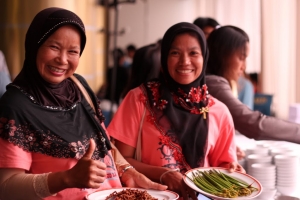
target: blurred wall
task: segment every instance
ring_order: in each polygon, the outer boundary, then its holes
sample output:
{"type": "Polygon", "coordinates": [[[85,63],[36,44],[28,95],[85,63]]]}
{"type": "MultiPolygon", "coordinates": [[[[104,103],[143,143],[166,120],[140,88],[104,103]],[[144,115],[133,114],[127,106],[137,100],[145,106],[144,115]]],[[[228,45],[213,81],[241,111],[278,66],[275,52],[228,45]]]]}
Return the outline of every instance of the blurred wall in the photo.
{"type": "MultiPolygon", "coordinates": [[[[300,77],[300,37],[297,37],[297,42],[296,57],[297,61],[296,68],[296,77],[300,77]]],[[[297,17],[297,33],[300,33],[300,11],[299,13],[300,7],[300,1],[297,1],[297,3],[296,7],[298,8],[297,17]]],[[[300,103],[300,78],[296,78],[296,84],[297,88],[296,97],[296,102],[300,103]]]]}
{"type": "Polygon", "coordinates": [[[297,9],[299,14],[299,8],[297,8],[297,1],[299,0],[291,0],[287,1],[283,0],[276,0],[274,4],[274,0],[262,0],[262,6],[261,4],[262,14],[262,78],[262,90],[266,93],[273,95],[273,109],[278,117],[285,119],[288,119],[289,105],[296,102],[296,96],[299,91],[299,86],[297,87],[296,79],[299,79],[300,74],[297,75],[297,70],[299,72],[297,65],[296,53],[300,46],[297,48],[297,38],[299,39],[300,34],[297,34],[297,9]]]}
{"type": "Polygon", "coordinates": [[[4,53],[12,78],[15,78],[22,68],[25,52],[24,45],[26,32],[34,16],[41,10],[48,7],[61,7],[72,11],[78,15],[82,20],[86,27],[87,43],[84,51],[81,57],[79,66],[76,72],[84,76],[94,91],[98,90],[104,79],[105,59],[105,35],[98,30],[105,28],[105,9],[102,7],[96,4],[96,0],[0,0],[0,48],[4,53]]]}

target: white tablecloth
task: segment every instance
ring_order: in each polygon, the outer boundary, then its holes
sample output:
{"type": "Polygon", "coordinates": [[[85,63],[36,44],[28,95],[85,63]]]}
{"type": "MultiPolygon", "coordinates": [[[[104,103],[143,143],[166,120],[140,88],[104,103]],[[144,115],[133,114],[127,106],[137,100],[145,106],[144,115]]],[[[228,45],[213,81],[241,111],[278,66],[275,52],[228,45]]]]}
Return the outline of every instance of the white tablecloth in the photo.
{"type": "MultiPolygon", "coordinates": [[[[253,139],[250,139],[246,137],[245,136],[240,134],[236,134],[236,142],[237,146],[238,146],[244,150],[251,149],[255,147],[260,141],[259,142],[253,139]]],[[[291,149],[298,155],[300,160],[300,145],[298,144],[288,142],[284,141],[276,141],[276,144],[284,145],[285,146],[289,146],[287,147],[291,149]]],[[[296,193],[292,194],[292,196],[300,198],[300,181],[298,181],[296,188],[298,188],[298,192],[297,190],[296,193]]],[[[300,180],[300,168],[299,171],[298,176],[299,176],[298,180],[300,180]]],[[[279,193],[276,195],[280,195],[279,193]]]]}

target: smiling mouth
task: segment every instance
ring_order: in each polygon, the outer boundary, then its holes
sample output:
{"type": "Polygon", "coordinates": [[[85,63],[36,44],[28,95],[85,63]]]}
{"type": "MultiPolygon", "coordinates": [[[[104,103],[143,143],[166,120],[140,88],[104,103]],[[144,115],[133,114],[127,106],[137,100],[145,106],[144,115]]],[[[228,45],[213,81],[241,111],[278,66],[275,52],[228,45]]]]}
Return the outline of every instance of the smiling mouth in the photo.
{"type": "Polygon", "coordinates": [[[49,66],[50,70],[54,72],[61,73],[62,73],[66,70],[56,68],[51,66],[49,66]]]}
{"type": "Polygon", "coordinates": [[[192,69],[188,69],[186,70],[176,70],[180,73],[187,74],[193,72],[193,70],[192,69]]]}

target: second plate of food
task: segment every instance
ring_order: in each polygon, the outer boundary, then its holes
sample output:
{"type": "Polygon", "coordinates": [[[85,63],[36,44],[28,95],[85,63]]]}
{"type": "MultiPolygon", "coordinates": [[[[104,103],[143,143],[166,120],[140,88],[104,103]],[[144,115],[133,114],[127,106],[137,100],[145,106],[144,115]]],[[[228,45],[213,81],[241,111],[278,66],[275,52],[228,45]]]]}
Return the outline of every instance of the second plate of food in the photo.
{"type": "Polygon", "coordinates": [[[87,200],[113,200],[117,197],[121,198],[122,199],[130,199],[134,200],[143,199],[151,199],[166,200],[177,200],[180,196],[176,193],[168,190],[164,191],[155,190],[138,188],[111,188],[113,189],[109,189],[95,192],[88,195],[86,197],[87,200]],[[134,197],[134,196],[138,196],[139,197],[134,197]]]}
{"type": "Polygon", "coordinates": [[[219,200],[228,200],[232,199],[241,200],[252,199],[259,196],[262,191],[262,185],[253,177],[247,174],[242,173],[238,172],[234,172],[230,173],[228,169],[222,168],[214,167],[212,168],[197,168],[187,171],[185,174],[184,180],[187,185],[196,191],[197,191],[208,197],[219,200]]]}

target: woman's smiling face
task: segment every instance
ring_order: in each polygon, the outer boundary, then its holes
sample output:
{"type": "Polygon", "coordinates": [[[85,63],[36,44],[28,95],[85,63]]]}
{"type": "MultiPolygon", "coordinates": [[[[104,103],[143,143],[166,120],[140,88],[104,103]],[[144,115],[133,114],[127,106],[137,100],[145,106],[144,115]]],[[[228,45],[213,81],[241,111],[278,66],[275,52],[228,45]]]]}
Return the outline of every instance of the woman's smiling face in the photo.
{"type": "Polygon", "coordinates": [[[78,66],[80,55],[80,33],[77,28],[71,25],[65,25],[56,30],[41,46],[38,50],[36,62],[39,73],[44,80],[52,84],[57,84],[70,77],[74,73],[78,66]]]}
{"type": "Polygon", "coordinates": [[[177,83],[185,85],[191,83],[199,77],[202,71],[203,67],[203,58],[201,48],[199,42],[195,34],[189,33],[184,33],[176,36],[173,42],[169,51],[167,63],[168,69],[170,75],[177,83]]]}

